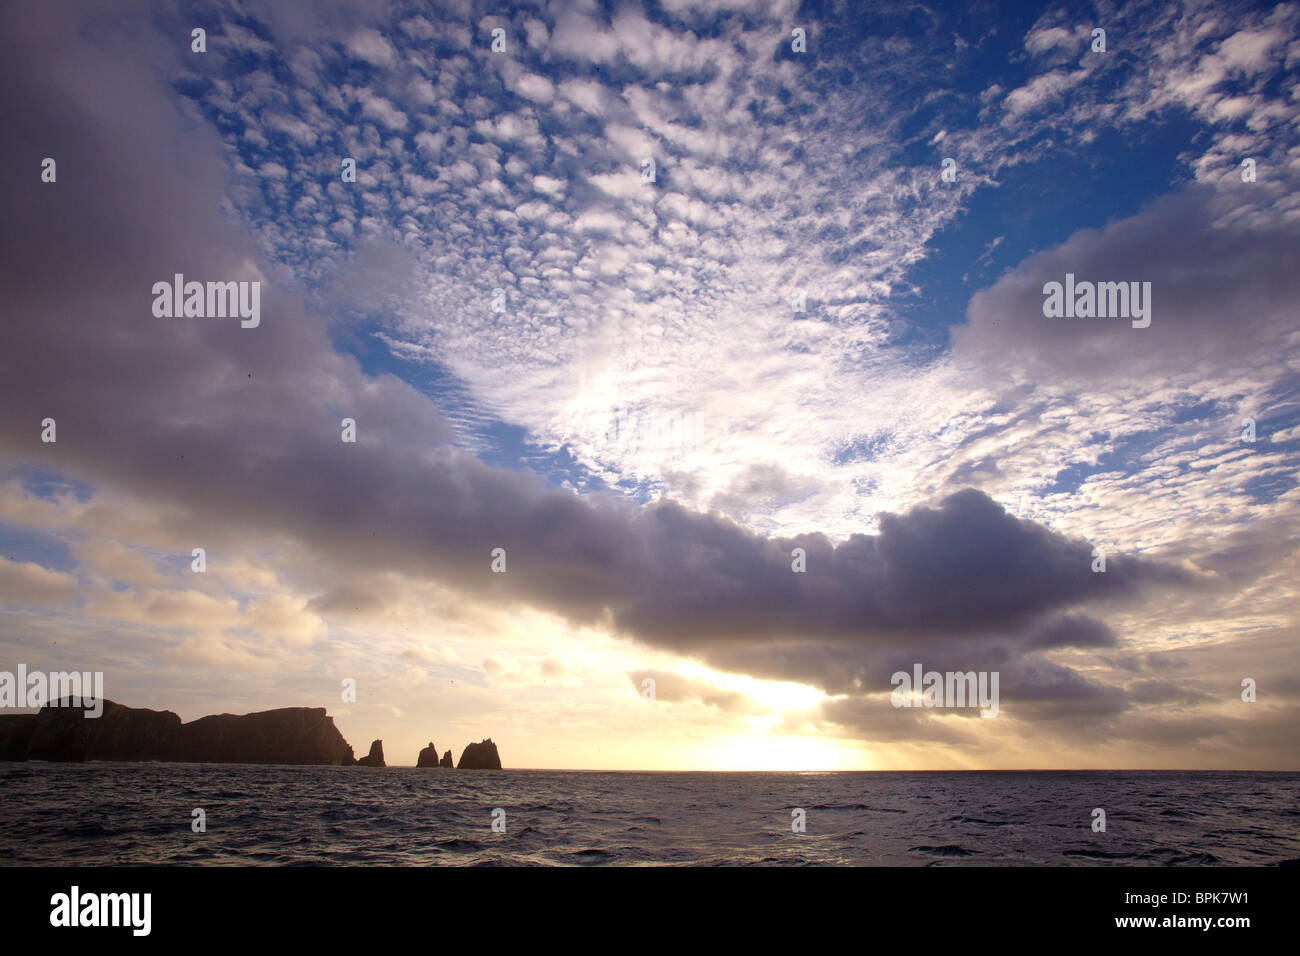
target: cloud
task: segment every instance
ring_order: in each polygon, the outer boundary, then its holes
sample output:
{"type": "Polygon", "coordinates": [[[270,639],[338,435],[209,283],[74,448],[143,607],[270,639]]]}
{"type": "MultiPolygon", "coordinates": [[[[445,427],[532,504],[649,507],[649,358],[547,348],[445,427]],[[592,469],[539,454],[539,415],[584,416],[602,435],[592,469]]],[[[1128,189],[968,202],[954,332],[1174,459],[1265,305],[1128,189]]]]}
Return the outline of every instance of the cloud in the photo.
{"type": "Polygon", "coordinates": [[[759,713],[763,710],[749,695],[720,688],[707,682],[687,678],[675,673],[659,670],[637,670],[627,674],[638,694],[643,694],[646,688],[645,681],[653,681],[653,700],[671,702],[696,701],[706,706],[715,707],[724,712],[738,715],[759,713]]]}
{"type": "Polygon", "coordinates": [[[1073,31],[1060,27],[1043,27],[1032,29],[1026,36],[1024,45],[1026,50],[1032,53],[1041,53],[1059,47],[1069,48],[1075,45],[1078,39],[1073,31]]]}
{"type": "Polygon", "coordinates": [[[362,114],[378,120],[388,128],[394,130],[404,130],[408,124],[407,117],[389,101],[383,97],[364,95],[362,99],[363,103],[362,114]]]}
{"type": "MultiPolygon", "coordinates": [[[[528,602],[588,624],[611,615],[616,629],[697,657],[791,635],[846,641],[959,634],[998,626],[1017,627],[1049,612],[1180,581],[1186,575],[1147,560],[1115,557],[1107,576],[1089,574],[1089,546],[1012,517],[978,491],[955,494],[938,506],[880,518],[880,535],[855,535],[837,547],[819,535],[768,541],[728,521],[667,502],[642,509],[618,498],[550,492],[537,477],[493,468],[437,442],[450,434],[429,401],[393,378],[365,376],[355,362],[333,351],[321,325],[288,293],[269,284],[258,330],[218,321],[157,320],[147,313],[149,287],[174,272],[223,278],[244,273],[247,248],[215,216],[213,150],[161,127],[127,149],[113,132],[101,131],[100,161],[50,199],[29,238],[32,251],[46,248],[68,218],[83,219],[89,196],[112,197],[102,219],[82,222],[60,265],[99,280],[81,285],[45,283],[46,266],[16,254],[6,262],[13,303],[31,318],[13,335],[11,356],[30,352],[37,337],[61,346],[39,371],[11,363],[3,413],[21,421],[54,414],[66,423],[50,464],[136,494],[150,494],[189,509],[196,528],[217,523],[253,535],[278,534],[331,557],[340,576],[353,567],[435,577],[482,599],[528,602]],[[145,207],[130,198],[130,155],[142,146],[194,153],[192,166],[150,184],[161,201],[145,207]],[[798,542],[809,550],[810,574],[792,575],[788,550],[798,542]],[[509,551],[509,575],[491,575],[487,558],[496,546],[509,551]],[[358,444],[340,442],[339,419],[358,422],[358,444]],[[98,384],[94,391],[60,387],[75,376],[98,384]],[[102,320],[90,328],[77,320],[90,309],[102,320]],[[168,395],[166,415],[157,414],[159,394],[168,395]]],[[[9,454],[32,455],[32,446],[6,435],[9,454]]],[[[37,95],[16,78],[10,96],[37,95]]],[[[19,143],[34,135],[18,126],[19,143]]]]}
{"type": "Polygon", "coordinates": [[[77,591],[76,579],[71,575],[51,570],[33,562],[19,562],[0,557],[0,602],[30,605],[49,605],[66,604],[75,598],[77,591]]]}
{"type": "Polygon", "coordinates": [[[364,28],[352,34],[346,41],[346,48],[351,55],[374,66],[390,68],[396,64],[397,53],[387,39],[376,30],[371,28],[364,28]]]}
{"type": "Polygon", "coordinates": [[[601,116],[605,114],[608,95],[604,86],[598,82],[579,78],[570,78],[561,82],[559,86],[560,94],[583,110],[596,116],[601,116]]]}
{"type": "Polygon", "coordinates": [[[1237,183],[1238,189],[1193,186],[1158,201],[1139,214],[1095,230],[1083,230],[1061,245],[1027,259],[1015,271],[971,299],[967,325],[953,332],[955,351],[991,376],[1010,373],[1034,381],[1069,381],[1096,387],[1113,380],[1153,380],[1184,374],[1201,377],[1210,365],[1220,374],[1262,374],[1276,378],[1278,354],[1296,343],[1293,303],[1300,297],[1300,276],[1291,265],[1300,253],[1300,227],[1280,189],[1249,190],[1256,184],[1237,183]],[[1138,330],[1126,319],[1045,318],[1043,286],[1049,282],[1064,282],[1068,272],[1078,282],[1151,282],[1151,324],[1138,330]]]}
{"type": "Polygon", "coordinates": [[[1275,49],[1285,44],[1287,37],[1284,31],[1280,29],[1272,30],[1242,30],[1223,40],[1219,45],[1219,53],[1230,67],[1252,73],[1257,73],[1271,65],[1277,65],[1277,58],[1271,55],[1275,49]]]}
{"type": "Polygon", "coordinates": [[[554,84],[544,77],[534,74],[523,73],[511,83],[512,88],[523,97],[537,103],[550,103],[555,94],[554,84]]]}
{"type": "Polygon", "coordinates": [[[1072,71],[1059,70],[1036,77],[1029,83],[1008,93],[1005,102],[1008,112],[1013,115],[1043,108],[1062,95],[1088,75],[1084,70],[1072,71]]]}
{"type": "Polygon", "coordinates": [[[817,718],[839,726],[849,737],[870,742],[895,743],[922,741],[952,745],[972,745],[978,740],[962,718],[951,714],[940,714],[933,710],[891,707],[888,698],[841,697],[825,702],[819,709],[817,718]]]}
{"type": "MultiPolygon", "coordinates": [[[[1014,517],[978,490],[963,490],[934,506],[878,516],[879,534],[854,534],[836,546],[822,534],[766,538],[725,519],[666,501],[643,508],[611,495],[576,496],[548,489],[536,476],[494,468],[438,442],[450,432],[428,400],[394,378],[364,375],[356,362],[332,350],[323,325],[288,292],[268,283],[258,330],[213,320],[155,320],[147,311],[150,284],[175,272],[221,278],[244,273],[248,248],[214,214],[220,179],[211,158],[220,152],[161,123],[128,143],[113,129],[77,129],[80,141],[100,139],[99,161],[48,198],[25,247],[6,261],[12,304],[30,318],[12,337],[9,355],[29,354],[39,341],[60,343],[40,370],[10,362],[3,412],[9,420],[36,420],[53,413],[65,424],[49,463],[128,492],[174,502],[188,510],[197,532],[210,525],[299,542],[332,563],[340,579],[360,569],[434,578],[480,600],[529,603],[585,624],[602,621],[649,644],[742,670],[752,667],[777,677],[810,678],[807,662],[771,656],[764,645],[791,639],[844,645],[857,660],[848,675],[865,675],[880,663],[870,649],[1003,631],[1005,647],[1096,646],[1107,639],[1099,626],[1048,622],[1054,614],[1192,582],[1189,572],[1150,559],[1113,555],[1106,575],[1090,573],[1091,545],[1014,517]],[[157,202],[136,203],[128,186],[135,149],[146,148],[194,154],[183,174],[165,171],[150,185],[157,202]],[[50,283],[39,255],[70,219],[80,222],[59,266],[96,280],[80,284],[50,283]],[[499,546],[509,554],[509,574],[492,575],[488,556],[499,546]],[[792,574],[790,552],[795,545],[807,549],[809,573],[792,574]],[[341,443],[339,420],[357,421],[358,443],[341,443]],[[83,222],[92,194],[103,216],[83,222]],[[96,383],[94,390],[62,387],[75,378],[96,383]],[[91,310],[100,319],[91,327],[78,320],[91,310]]],[[[39,98],[33,77],[14,78],[8,95],[39,98]]],[[[7,432],[4,447],[11,456],[36,453],[25,440],[7,432]]],[[[754,477],[765,488],[789,487],[775,472],[754,477]]],[[[843,670],[815,675],[824,687],[846,680],[843,670]]],[[[80,95],[92,105],[97,95],[87,73],[80,95]]],[[[168,114],[143,94],[135,108],[168,114]]],[[[35,134],[18,123],[14,141],[29,142],[35,134]]],[[[319,633],[308,618],[299,637],[319,633]]]]}

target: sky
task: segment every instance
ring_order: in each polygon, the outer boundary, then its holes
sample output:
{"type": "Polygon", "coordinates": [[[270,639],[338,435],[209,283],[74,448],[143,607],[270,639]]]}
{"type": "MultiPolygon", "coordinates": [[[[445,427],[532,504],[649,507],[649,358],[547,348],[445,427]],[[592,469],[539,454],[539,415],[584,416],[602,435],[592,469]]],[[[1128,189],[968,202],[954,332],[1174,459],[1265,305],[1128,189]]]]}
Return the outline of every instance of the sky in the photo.
{"type": "Polygon", "coordinates": [[[1300,3],[899,4],[762,2],[246,3],[8,4],[0,13],[0,213],[0,669],[103,671],[108,698],[181,716],[324,705],[359,754],[380,737],[390,765],[492,736],[507,767],[658,770],[874,770],[1055,768],[1300,768],[1300,601],[1300,3]],[[913,669],[999,674],[1000,709],[894,707],[892,674],[913,669]],[[1046,316],[1045,285],[1067,278],[1148,288],[1149,320],[1046,316]],[[153,286],[185,281],[260,283],[260,319],[157,315],[153,286]]]}

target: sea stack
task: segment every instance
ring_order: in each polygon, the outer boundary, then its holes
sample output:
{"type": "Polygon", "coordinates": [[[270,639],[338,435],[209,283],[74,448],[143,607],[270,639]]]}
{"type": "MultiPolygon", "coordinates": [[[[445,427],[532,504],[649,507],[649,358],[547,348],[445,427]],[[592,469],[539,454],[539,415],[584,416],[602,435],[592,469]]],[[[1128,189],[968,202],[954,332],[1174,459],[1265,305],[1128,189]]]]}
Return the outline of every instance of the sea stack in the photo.
{"type": "Polygon", "coordinates": [[[456,769],[503,769],[500,760],[496,745],[490,738],[478,743],[470,743],[464,750],[456,769]]]}
{"type": "Polygon", "coordinates": [[[441,759],[439,766],[445,768],[453,768],[454,764],[451,751],[447,750],[441,759]]]}
{"type": "Polygon", "coordinates": [[[429,742],[429,744],[419,752],[416,768],[439,767],[438,754],[433,742],[429,742]]]}
{"type": "Polygon", "coordinates": [[[378,767],[386,767],[382,745],[382,740],[374,740],[371,745],[370,750],[368,755],[357,760],[357,766],[378,767]]]}

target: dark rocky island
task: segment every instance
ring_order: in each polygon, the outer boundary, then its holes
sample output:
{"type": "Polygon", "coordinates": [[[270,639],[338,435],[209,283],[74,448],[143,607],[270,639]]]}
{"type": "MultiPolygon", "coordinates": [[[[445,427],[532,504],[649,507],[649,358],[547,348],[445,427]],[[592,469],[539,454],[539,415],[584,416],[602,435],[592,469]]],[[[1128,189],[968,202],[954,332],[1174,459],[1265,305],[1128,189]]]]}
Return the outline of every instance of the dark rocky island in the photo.
{"type": "Polygon", "coordinates": [[[0,760],[9,761],[25,761],[29,747],[34,715],[0,715],[0,760]]]}
{"type": "Polygon", "coordinates": [[[470,743],[463,751],[456,769],[502,769],[496,745],[490,738],[478,743],[470,743]]]}
{"type": "Polygon", "coordinates": [[[382,744],[382,740],[374,740],[371,745],[370,750],[367,756],[356,760],[356,765],[360,766],[375,767],[385,767],[386,765],[384,758],[382,744]]]}
{"type": "Polygon", "coordinates": [[[417,767],[426,768],[455,768],[451,750],[446,750],[440,760],[435,745],[431,742],[418,754],[417,767]]]}
{"type": "Polygon", "coordinates": [[[181,726],[181,760],[196,762],[345,765],[352,756],[352,750],[323,708],[283,708],[240,716],[227,714],[204,717],[181,726]]]}
{"type": "MultiPolygon", "coordinates": [[[[63,700],[59,706],[45,706],[36,714],[0,715],[0,761],[38,760],[56,762],[113,761],[149,761],[386,767],[381,739],[373,741],[368,755],[358,759],[324,708],[289,707],[243,715],[209,715],[185,724],[174,712],[127,707],[104,699],[101,717],[89,718],[75,700],[63,700]]],[[[490,739],[467,745],[460,759],[459,769],[502,769],[496,745],[490,739]]],[[[432,742],[420,752],[417,766],[452,768],[452,752],[448,749],[440,760],[432,742]]]]}
{"type": "Polygon", "coordinates": [[[214,762],[218,763],[303,764],[344,765],[351,760],[352,750],[323,708],[284,708],[245,715],[215,714],[185,724],[172,712],[132,708],[105,700],[101,717],[88,719],[79,706],[44,707],[35,715],[11,715],[0,718],[0,756],[7,760],[85,761],[90,760],[214,762]]]}

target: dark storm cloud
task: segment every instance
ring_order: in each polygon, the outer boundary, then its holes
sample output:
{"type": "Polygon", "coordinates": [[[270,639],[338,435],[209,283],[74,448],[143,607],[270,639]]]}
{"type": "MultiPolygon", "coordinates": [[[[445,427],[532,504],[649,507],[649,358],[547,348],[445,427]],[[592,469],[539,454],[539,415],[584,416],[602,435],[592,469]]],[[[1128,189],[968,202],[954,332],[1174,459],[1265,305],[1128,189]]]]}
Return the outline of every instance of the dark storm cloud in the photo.
{"type": "Polygon", "coordinates": [[[1070,668],[1038,658],[1028,657],[1003,666],[1001,670],[1002,709],[1017,719],[1037,722],[1054,720],[1104,717],[1120,713],[1128,708],[1129,702],[1123,688],[1091,679],[1070,668]]]}
{"type": "Polygon", "coordinates": [[[835,547],[822,535],[764,540],[720,516],[696,514],[669,502],[647,508],[631,522],[646,573],[615,618],[622,627],[684,649],[705,642],[748,642],[765,637],[815,636],[839,640],[946,637],[1033,626],[1022,640],[1096,647],[1106,639],[1098,626],[1074,622],[1047,624],[1043,615],[1094,600],[1135,596],[1147,587],[1185,582],[1191,577],[1185,571],[1155,562],[1116,555],[1105,573],[1092,573],[1090,543],[1064,537],[1030,521],[1014,518],[985,494],[970,488],[945,498],[937,507],[918,507],[902,515],[881,514],[877,535],[855,535],[835,547]],[[790,553],[795,546],[806,549],[808,573],[792,574],[790,553]]]}
{"type": "Polygon", "coordinates": [[[1127,686],[1129,698],[1135,703],[1172,703],[1195,704],[1208,699],[1206,694],[1185,683],[1160,679],[1149,679],[1135,682],[1127,686]]]}
{"type": "Polygon", "coordinates": [[[1098,387],[1112,378],[1158,382],[1159,377],[1205,367],[1242,372],[1273,360],[1287,348],[1295,328],[1295,303],[1300,297],[1300,222],[1292,210],[1294,189],[1284,169],[1274,169],[1270,180],[1244,184],[1231,178],[1217,187],[1198,185],[1154,202],[1138,214],[1098,229],[1081,231],[1059,246],[1030,257],[1013,272],[971,299],[967,325],[954,331],[956,355],[972,360],[992,378],[1016,373],[1038,382],[1083,382],[1098,387]],[[1063,282],[1068,272],[1079,282],[1151,282],[1152,312],[1149,328],[1133,328],[1129,320],[1113,318],[1046,318],[1043,313],[1045,282],[1063,282]]]}
{"type": "Polygon", "coordinates": [[[952,715],[959,715],[957,711],[936,712],[931,710],[908,708],[892,708],[887,701],[856,697],[846,697],[827,701],[819,709],[818,718],[845,728],[856,739],[871,742],[908,742],[920,740],[951,745],[969,745],[977,743],[979,738],[965,723],[943,718],[952,715]]]}
{"type": "MultiPolygon", "coordinates": [[[[876,693],[888,679],[889,656],[915,661],[921,647],[968,670],[1050,647],[1103,647],[1115,641],[1105,626],[1075,610],[1191,582],[1189,572],[1154,561],[1111,554],[1106,574],[1091,573],[1091,545],[1009,515],[987,495],[967,488],[932,506],[880,517],[878,535],[854,535],[837,546],[819,534],[769,541],[724,518],[663,502],[642,509],[615,495],[582,497],[549,489],[535,476],[488,466],[448,445],[452,432],[425,396],[393,376],[367,376],[354,359],[333,350],[329,320],[307,310],[285,281],[264,283],[261,325],[247,330],[231,319],[158,319],[151,314],[151,285],[179,273],[200,281],[254,279],[255,246],[219,212],[225,186],[219,141],[184,115],[153,78],[187,50],[187,42],[136,20],[90,44],[57,11],[8,9],[0,42],[0,108],[8,119],[6,148],[0,152],[0,215],[9,226],[0,263],[7,311],[0,360],[1,461],[33,463],[176,508],[198,544],[219,533],[270,548],[277,540],[300,542],[333,568],[338,583],[314,605],[326,611],[383,599],[348,587],[357,574],[387,569],[436,578],[480,599],[525,602],[739,670],[876,693]],[[58,183],[38,181],[43,156],[58,159],[58,183]],[[359,443],[341,443],[339,419],[356,419],[359,443]],[[57,419],[58,444],[41,444],[39,422],[57,419]],[[490,551],[506,548],[509,573],[490,573],[490,551]],[[807,550],[807,574],[791,573],[793,547],[807,550]],[[30,53],[59,43],[60,56],[30,53]]],[[[1006,686],[1051,717],[1072,707],[1103,710],[1115,701],[1085,681],[1057,672],[1006,686]]]]}
{"type": "Polygon", "coordinates": [[[1111,647],[1118,644],[1118,639],[1110,628],[1103,622],[1082,614],[1073,613],[1050,619],[1030,634],[1027,641],[1028,646],[1041,650],[1062,647],[1111,647]]]}
{"type": "MultiPolygon", "coordinates": [[[[991,718],[1000,727],[1011,721],[1018,728],[1033,727],[1049,721],[1064,721],[1074,728],[1092,728],[1127,711],[1131,703],[1123,688],[1085,677],[1074,670],[1032,655],[1012,659],[1007,655],[968,653],[953,655],[927,654],[921,662],[925,671],[964,673],[984,668],[999,675],[997,714],[992,718],[982,717],[979,707],[926,708],[893,707],[887,692],[893,687],[882,679],[877,686],[860,688],[862,692],[825,701],[818,710],[819,718],[844,726],[855,738],[867,741],[910,740],[954,744],[977,744],[981,738],[963,725],[965,720],[980,721],[991,718]]],[[[895,654],[890,663],[909,674],[912,667],[895,654]]]]}

